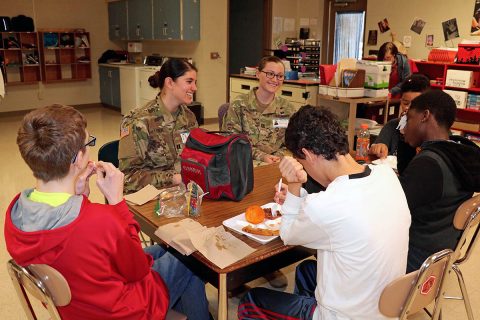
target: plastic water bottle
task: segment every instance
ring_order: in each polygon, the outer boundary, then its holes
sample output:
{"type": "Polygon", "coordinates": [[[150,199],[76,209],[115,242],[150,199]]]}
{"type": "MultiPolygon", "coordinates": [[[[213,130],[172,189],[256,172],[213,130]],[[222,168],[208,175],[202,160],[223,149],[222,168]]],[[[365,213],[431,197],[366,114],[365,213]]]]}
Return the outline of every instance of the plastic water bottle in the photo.
{"type": "Polygon", "coordinates": [[[367,161],[368,159],[368,153],[370,141],[370,134],[368,128],[368,124],[362,123],[360,127],[360,130],[357,136],[356,149],[356,155],[355,159],[358,161],[367,161]]]}

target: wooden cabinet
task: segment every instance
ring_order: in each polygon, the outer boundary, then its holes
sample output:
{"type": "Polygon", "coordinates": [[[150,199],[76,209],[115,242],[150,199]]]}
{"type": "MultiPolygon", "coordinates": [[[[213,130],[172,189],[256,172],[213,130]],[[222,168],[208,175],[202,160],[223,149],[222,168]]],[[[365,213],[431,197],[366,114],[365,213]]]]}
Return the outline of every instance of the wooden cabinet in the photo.
{"type": "Polygon", "coordinates": [[[0,55],[0,65],[3,70],[4,78],[7,85],[14,84],[27,84],[41,81],[39,44],[38,39],[38,34],[35,32],[1,32],[0,55]]]}
{"type": "Polygon", "coordinates": [[[99,66],[100,90],[100,102],[119,108],[121,107],[120,79],[120,72],[118,68],[113,67],[99,66]]]}
{"type": "MultiPolygon", "coordinates": [[[[318,81],[291,80],[291,81],[286,80],[277,94],[277,95],[287,100],[298,109],[302,106],[307,104],[316,105],[317,103],[318,85],[318,81]]],[[[229,101],[232,102],[238,95],[248,93],[253,88],[258,86],[258,82],[255,77],[240,75],[232,75],[230,78],[230,94],[229,101]]]]}
{"type": "MultiPolygon", "coordinates": [[[[470,99],[478,97],[480,101],[480,65],[454,64],[447,64],[422,61],[416,61],[415,63],[418,69],[418,72],[424,74],[432,80],[431,87],[446,90],[452,90],[467,93],[470,99]],[[446,80],[448,70],[460,70],[473,71],[473,76],[475,80],[470,88],[462,88],[447,86],[446,80]]],[[[468,134],[480,135],[480,110],[471,108],[458,108],[457,113],[456,120],[451,129],[456,129],[468,134]]]]}
{"type": "Polygon", "coordinates": [[[153,28],[152,5],[152,0],[127,0],[128,31],[128,40],[149,40],[153,39],[153,28]]]}
{"type": "Polygon", "coordinates": [[[127,0],[123,0],[121,1],[109,2],[108,5],[109,27],[109,40],[127,40],[128,38],[127,10],[127,0]]]}
{"type": "Polygon", "coordinates": [[[52,82],[74,80],[85,80],[91,78],[91,67],[90,40],[88,32],[39,32],[40,38],[41,57],[42,65],[42,78],[44,82],[52,82]]]}

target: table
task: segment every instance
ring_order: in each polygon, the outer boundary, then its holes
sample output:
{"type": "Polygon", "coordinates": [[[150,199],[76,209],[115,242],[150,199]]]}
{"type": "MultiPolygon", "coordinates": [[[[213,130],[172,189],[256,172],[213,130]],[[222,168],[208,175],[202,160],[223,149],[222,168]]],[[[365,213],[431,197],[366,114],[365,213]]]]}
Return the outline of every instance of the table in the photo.
{"type": "Polygon", "coordinates": [[[355,98],[339,97],[321,94],[318,94],[317,105],[322,106],[322,101],[332,101],[337,102],[344,103],[349,105],[348,122],[348,138],[349,150],[353,151],[355,131],[355,123],[357,108],[358,104],[362,103],[366,104],[378,102],[385,102],[384,113],[384,123],[387,123],[388,113],[388,108],[389,102],[388,97],[365,97],[355,98]]]}
{"type": "MultiPolygon", "coordinates": [[[[241,234],[231,232],[237,237],[257,250],[241,260],[223,269],[219,268],[208,260],[198,251],[188,256],[183,256],[170,247],[167,249],[183,262],[194,272],[205,281],[210,283],[218,289],[218,320],[227,320],[228,300],[227,292],[243,284],[269,273],[304,259],[314,254],[313,250],[298,246],[285,246],[279,237],[265,245],[258,243],[241,234]]],[[[224,200],[213,200],[205,199],[202,204],[201,215],[196,221],[207,227],[221,226],[223,221],[245,211],[248,206],[254,204],[261,205],[273,201],[274,189],[281,176],[277,164],[273,164],[254,168],[254,190],[239,202],[224,200]]],[[[154,214],[155,201],[151,201],[141,206],[129,204],[130,209],[141,228],[152,240],[165,244],[154,233],[158,226],[177,221],[183,218],[171,218],[159,217],[154,214]]]]}

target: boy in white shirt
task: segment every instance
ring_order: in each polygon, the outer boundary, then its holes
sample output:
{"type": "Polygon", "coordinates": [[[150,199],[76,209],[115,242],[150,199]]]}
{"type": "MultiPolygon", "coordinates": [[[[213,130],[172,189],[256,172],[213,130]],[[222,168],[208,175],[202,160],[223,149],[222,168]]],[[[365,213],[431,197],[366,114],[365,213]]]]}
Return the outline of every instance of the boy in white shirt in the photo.
{"type": "Polygon", "coordinates": [[[291,294],[262,288],[254,288],[241,300],[238,310],[239,319],[355,319],[384,319],[378,309],[378,302],[381,291],[390,282],[405,273],[408,247],[408,234],[410,223],[410,214],[405,196],[397,177],[391,168],[385,165],[371,166],[360,165],[349,155],[347,138],[343,129],[334,115],[324,108],[304,106],[290,119],[285,137],[287,149],[291,151],[294,157],[284,157],[279,165],[282,175],[288,183],[275,197],[277,202],[283,203],[280,236],[286,245],[301,245],[317,250],[317,260],[304,261],[297,267],[295,292],[291,294]],[[327,189],[318,193],[308,194],[301,186],[306,180],[308,174],[327,189]]]}

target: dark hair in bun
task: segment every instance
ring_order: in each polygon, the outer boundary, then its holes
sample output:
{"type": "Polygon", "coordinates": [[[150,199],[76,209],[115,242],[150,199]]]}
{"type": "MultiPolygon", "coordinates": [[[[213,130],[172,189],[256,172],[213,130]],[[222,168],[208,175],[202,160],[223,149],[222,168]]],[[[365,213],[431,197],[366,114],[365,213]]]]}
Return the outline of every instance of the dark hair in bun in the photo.
{"type": "Polygon", "coordinates": [[[170,58],[162,65],[160,71],[157,71],[154,75],[150,76],[148,80],[151,87],[163,89],[164,83],[166,78],[169,77],[173,79],[174,81],[178,78],[182,76],[188,71],[192,70],[197,71],[195,67],[185,59],[179,58],[170,58]]]}

